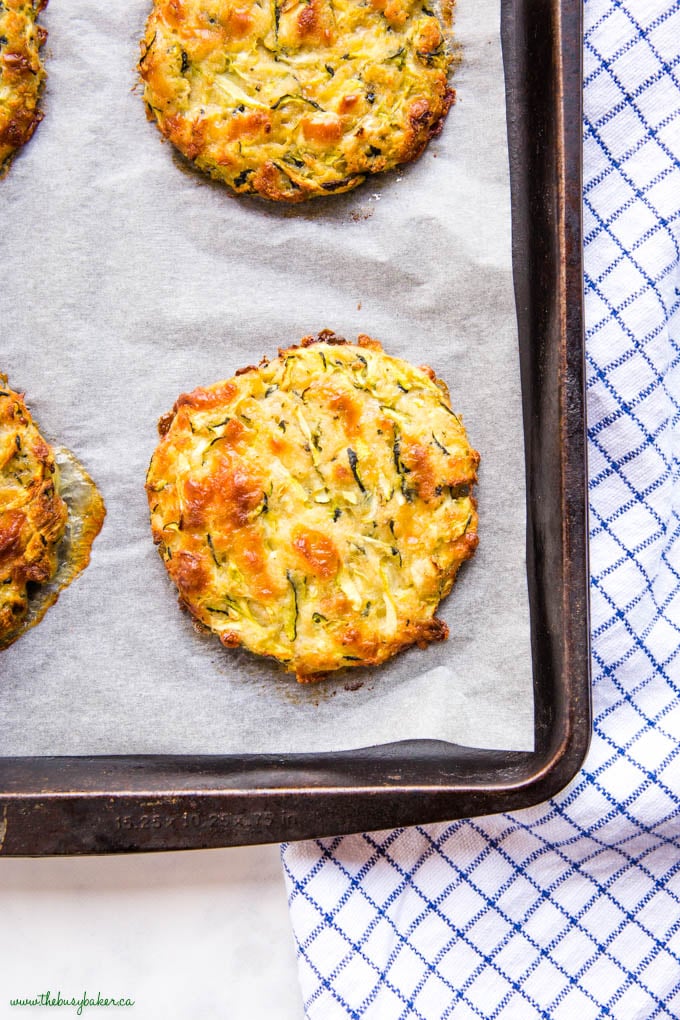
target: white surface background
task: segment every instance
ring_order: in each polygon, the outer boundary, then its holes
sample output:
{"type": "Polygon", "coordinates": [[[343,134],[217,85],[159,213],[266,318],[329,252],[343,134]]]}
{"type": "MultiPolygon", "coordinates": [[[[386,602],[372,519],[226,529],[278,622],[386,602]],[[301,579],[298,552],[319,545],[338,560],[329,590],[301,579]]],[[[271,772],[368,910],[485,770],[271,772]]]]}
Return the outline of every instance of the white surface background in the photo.
{"type": "Polygon", "coordinates": [[[0,860],[0,1019],[22,1020],[76,1017],[76,1008],[9,1007],[9,999],[60,990],[63,996],[125,996],[136,1000],[133,1008],[95,1008],[83,1012],[91,1020],[300,1020],[303,1014],[278,846],[174,853],[92,858],[0,860]]]}

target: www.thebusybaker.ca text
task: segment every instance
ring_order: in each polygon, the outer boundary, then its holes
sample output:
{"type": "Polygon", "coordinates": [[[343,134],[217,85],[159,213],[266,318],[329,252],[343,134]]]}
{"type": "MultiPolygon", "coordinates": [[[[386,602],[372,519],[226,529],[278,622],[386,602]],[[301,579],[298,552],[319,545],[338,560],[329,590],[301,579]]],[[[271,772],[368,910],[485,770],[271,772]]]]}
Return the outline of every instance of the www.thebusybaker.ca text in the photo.
{"type": "Polygon", "coordinates": [[[63,998],[59,990],[55,995],[49,990],[31,998],[17,998],[9,1000],[10,1006],[62,1006],[75,1008],[77,1016],[82,1015],[84,1009],[97,1006],[110,1007],[134,1007],[135,1001],[126,997],[115,998],[102,996],[98,991],[96,998],[90,997],[84,992],[81,998],[63,998]]]}

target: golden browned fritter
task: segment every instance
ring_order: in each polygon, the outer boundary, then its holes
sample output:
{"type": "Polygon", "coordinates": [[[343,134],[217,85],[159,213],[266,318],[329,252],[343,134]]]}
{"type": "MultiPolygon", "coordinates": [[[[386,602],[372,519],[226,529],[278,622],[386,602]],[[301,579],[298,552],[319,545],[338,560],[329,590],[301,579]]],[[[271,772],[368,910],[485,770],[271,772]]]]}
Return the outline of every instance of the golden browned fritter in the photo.
{"type": "Polygon", "coordinates": [[[38,14],[46,6],[47,0],[0,0],[0,176],[16,150],[29,140],[42,117],[37,105],[45,76],[40,56],[40,50],[48,33],[36,21],[38,14]]]}
{"type": "Polygon", "coordinates": [[[418,158],[430,138],[439,132],[454,97],[447,80],[452,59],[450,33],[452,0],[321,0],[156,0],[146,26],[139,66],[147,109],[163,133],[189,160],[239,193],[254,193],[273,200],[292,202],[352,189],[370,175],[418,158]]]}
{"type": "Polygon", "coordinates": [[[47,610],[57,599],[60,593],[89,563],[92,544],[101,529],[105,515],[104,502],[92,480],[77,459],[66,449],[53,450],[39,432],[21,394],[9,388],[6,376],[0,375],[0,649],[4,649],[41,620],[47,610]]]}
{"type": "Polygon", "coordinates": [[[434,616],[439,602],[450,591],[459,568],[477,547],[477,512],[472,492],[479,460],[451,406],[447,388],[431,371],[386,355],[378,342],[364,335],[350,345],[326,331],[238,373],[234,378],[180,396],[171,412],[158,423],[161,439],[150,464],[146,485],[154,540],[183,603],[201,624],[217,633],[225,646],[242,646],[280,661],[304,683],[340,667],[379,664],[406,647],[448,637],[446,625],[434,616]]]}
{"type": "Polygon", "coordinates": [[[57,547],[65,531],[68,514],[67,507],[58,490],[59,477],[53,451],[43,438],[34,423],[22,396],[8,388],[6,377],[0,375],[0,648],[9,642],[18,633],[28,609],[28,582],[43,584],[51,579],[57,568],[57,547]]]}

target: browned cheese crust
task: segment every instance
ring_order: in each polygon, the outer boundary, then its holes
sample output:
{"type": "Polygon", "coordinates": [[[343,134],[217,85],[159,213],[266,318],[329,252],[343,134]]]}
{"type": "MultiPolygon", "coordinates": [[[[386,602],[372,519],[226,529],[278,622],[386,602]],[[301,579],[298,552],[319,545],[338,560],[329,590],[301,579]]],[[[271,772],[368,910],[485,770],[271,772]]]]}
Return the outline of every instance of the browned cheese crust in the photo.
{"type": "Polygon", "coordinates": [[[63,535],[67,521],[67,507],[58,492],[58,475],[53,452],[36,427],[27,408],[22,395],[11,390],[4,376],[0,376],[0,648],[8,643],[19,630],[28,608],[28,583],[43,584],[51,579],[57,568],[57,546],[63,535]]]}
{"type": "Polygon", "coordinates": [[[356,344],[347,344],[327,331],[229,379],[181,396],[159,424],[161,437],[146,478],[152,531],[168,573],[179,590],[180,602],[227,646],[240,646],[279,660],[302,681],[311,681],[337,668],[381,663],[402,649],[448,637],[446,625],[434,616],[440,600],[449,593],[459,568],[477,547],[477,511],[472,493],[479,459],[451,406],[447,388],[431,371],[386,355],[377,341],[361,335],[356,344]]]}
{"type": "Polygon", "coordinates": [[[0,176],[17,149],[29,140],[42,117],[37,105],[45,76],[40,56],[40,50],[48,33],[36,22],[37,14],[46,7],[47,0],[0,0],[0,176]]]}
{"type": "Polygon", "coordinates": [[[156,0],[148,20],[139,67],[148,112],[168,139],[194,164],[240,193],[254,193],[272,200],[292,202],[352,189],[370,175],[409,162],[421,154],[429,139],[440,131],[454,97],[447,80],[452,59],[450,35],[452,0],[240,0],[156,0]]]}

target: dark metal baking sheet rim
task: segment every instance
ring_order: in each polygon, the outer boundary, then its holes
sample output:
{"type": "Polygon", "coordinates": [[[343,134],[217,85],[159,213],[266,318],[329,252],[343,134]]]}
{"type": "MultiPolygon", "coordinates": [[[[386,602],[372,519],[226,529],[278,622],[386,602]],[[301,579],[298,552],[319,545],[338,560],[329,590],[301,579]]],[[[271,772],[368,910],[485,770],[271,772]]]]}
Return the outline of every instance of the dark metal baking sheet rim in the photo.
{"type": "Polygon", "coordinates": [[[228,846],[291,840],[446,820],[527,807],[549,798],[572,780],[586,755],[591,729],[589,660],[586,469],[581,224],[581,0],[501,0],[513,206],[513,257],[519,330],[527,473],[527,555],[535,697],[535,752],[486,751],[435,741],[408,741],[359,750],[319,755],[45,757],[0,759],[0,853],[7,855],[91,854],[228,846]]]}

